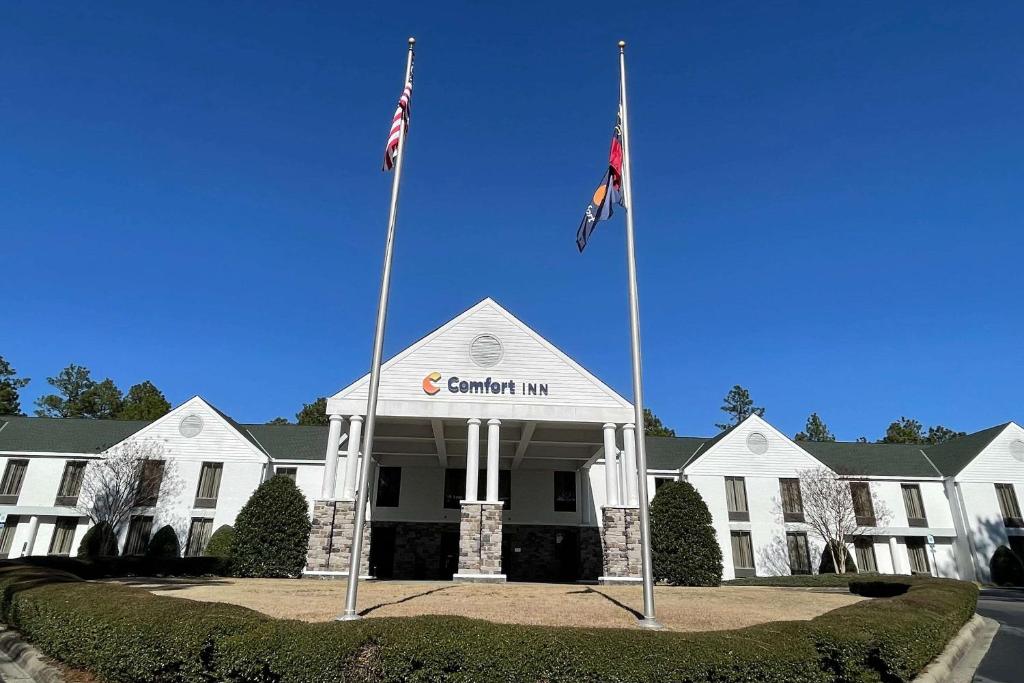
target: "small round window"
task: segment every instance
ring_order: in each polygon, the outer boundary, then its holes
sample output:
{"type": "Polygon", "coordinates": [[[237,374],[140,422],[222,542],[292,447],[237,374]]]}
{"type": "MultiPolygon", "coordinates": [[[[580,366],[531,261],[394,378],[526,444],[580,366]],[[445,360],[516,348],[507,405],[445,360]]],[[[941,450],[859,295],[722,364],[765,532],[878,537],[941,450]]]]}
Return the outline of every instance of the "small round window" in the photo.
{"type": "Polygon", "coordinates": [[[1018,439],[1011,442],[1009,447],[1012,457],[1021,462],[1024,462],[1024,441],[1018,439]]]}
{"type": "Polygon", "coordinates": [[[766,436],[759,432],[753,432],[748,435],[746,442],[748,449],[753,453],[757,455],[762,455],[766,453],[768,449],[768,440],[766,436]]]}
{"type": "Polygon", "coordinates": [[[490,368],[495,366],[502,360],[503,354],[503,348],[501,343],[498,338],[491,334],[481,334],[474,339],[471,343],[470,350],[470,357],[474,363],[483,368],[490,368]]]}
{"type": "Polygon", "coordinates": [[[187,438],[191,438],[196,436],[203,430],[203,423],[202,419],[199,415],[191,414],[181,420],[179,427],[179,431],[181,435],[187,438]]]}

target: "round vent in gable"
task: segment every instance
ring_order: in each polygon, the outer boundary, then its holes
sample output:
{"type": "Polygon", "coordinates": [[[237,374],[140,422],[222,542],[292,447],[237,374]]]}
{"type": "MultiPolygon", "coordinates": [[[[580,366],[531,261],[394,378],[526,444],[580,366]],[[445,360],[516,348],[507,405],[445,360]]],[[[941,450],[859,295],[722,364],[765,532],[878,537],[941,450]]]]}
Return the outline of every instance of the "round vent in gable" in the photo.
{"type": "Polygon", "coordinates": [[[1018,439],[1011,442],[1009,446],[1010,452],[1013,457],[1020,462],[1024,462],[1024,441],[1018,439]]]}
{"type": "Polygon", "coordinates": [[[181,435],[187,438],[191,438],[196,436],[201,433],[204,425],[202,418],[198,415],[194,414],[190,414],[183,418],[179,425],[179,431],[181,435]]]}
{"type": "Polygon", "coordinates": [[[767,437],[763,434],[759,432],[751,432],[746,439],[746,443],[749,450],[756,455],[762,455],[766,453],[769,445],[767,437]]]}
{"type": "Polygon", "coordinates": [[[503,349],[501,343],[498,338],[491,334],[481,334],[472,341],[470,347],[470,357],[474,363],[483,368],[490,368],[495,366],[502,360],[503,354],[503,349]]]}

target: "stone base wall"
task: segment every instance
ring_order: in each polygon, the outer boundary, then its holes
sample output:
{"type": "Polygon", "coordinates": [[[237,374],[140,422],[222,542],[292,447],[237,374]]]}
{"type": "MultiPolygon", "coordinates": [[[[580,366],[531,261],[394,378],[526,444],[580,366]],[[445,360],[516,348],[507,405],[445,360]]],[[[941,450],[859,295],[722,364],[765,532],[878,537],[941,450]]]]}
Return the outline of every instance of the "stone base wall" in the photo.
{"type": "Polygon", "coordinates": [[[603,578],[642,578],[642,563],[640,537],[639,508],[629,507],[609,507],[602,508],[603,522],[602,535],[603,567],[603,578]]]}
{"type": "MultiPolygon", "coordinates": [[[[355,501],[316,500],[314,504],[306,567],[306,572],[322,572],[327,571],[348,573],[355,520],[355,501]]],[[[359,572],[360,576],[369,576],[370,525],[368,521],[363,525],[360,568],[359,572]]]]}
{"type": "Polygon", "coordinates": [[[596,580],[602,572],[601,540],[598,528],[557,525],[518,525],[508,524],[503,527],[503,570],[510,581],[563,581],[596,580]]]}
{"type": "Polygon", "coordinates": [[[459,574],[474,575],[484,574],[498,576],[502,574],[502,517],[503,503],[487,503],[465,502],[461,507],[459,550],[459,574]]]}
{"type": "MultiPolygon", "coordinates": [[[[449,580],[457,567],[445,568],[443,537],[447,532],[456,537],[459,533],[459,523],[399,522],[382,521],[372,523],[372,535],[384,530],[393,530],[394,537],[393,560],[391,578],[397,579],[430,580],[449,580]]],[[[381,547],[380,552],[386,552],[385,548],[381,547]]]]}

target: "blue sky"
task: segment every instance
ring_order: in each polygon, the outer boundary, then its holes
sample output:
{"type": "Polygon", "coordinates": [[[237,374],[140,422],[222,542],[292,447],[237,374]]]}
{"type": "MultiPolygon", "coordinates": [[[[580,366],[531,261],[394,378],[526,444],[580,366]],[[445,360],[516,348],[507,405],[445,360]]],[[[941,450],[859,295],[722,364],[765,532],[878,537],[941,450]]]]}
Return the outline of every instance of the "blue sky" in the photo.
{"type": "Polygon", "coordinates": [[[265,3],[8,3],[0,7],[0,238],[5,286],[0,316],[0,353],[33,382],[23,393],[23,409],[49,389],[44,380],[72,361],[126,386],[150,378],[176,403],[199,393],[242,422],[293,415],[303,402],[335,391],[368,369],[390,178],[379,171],[382,148],[400,87],[406,36],[418,37],[417,71],[386,348],[392,354],[487,295],[493,297],[624,395],[631,395],[622,219],[601,225],[583,257],[575,252],[575,228],[604,164],[617,97],[616,39],[628,39],[638,256],[648,404],[682,434],[713,434],[722,397],[733,384],[747,385],[771,422],[792,435],[817,410],[841,439],[876,438],[901,414],[970,431],[1010,419],[1022,420],[1021,214],[1024,207],[1024,56],[1018,41],[1024,6],[947,3],[659,3],[640,8],[620,3],[265,3]]]}

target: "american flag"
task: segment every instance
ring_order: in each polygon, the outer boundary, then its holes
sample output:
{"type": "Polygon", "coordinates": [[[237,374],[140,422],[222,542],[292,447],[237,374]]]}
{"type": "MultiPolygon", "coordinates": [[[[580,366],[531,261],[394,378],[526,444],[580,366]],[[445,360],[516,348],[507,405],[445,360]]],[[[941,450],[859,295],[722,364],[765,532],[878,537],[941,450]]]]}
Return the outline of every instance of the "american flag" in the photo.
{"type": "Polygon", "coordinates": [[[407,134],[409,122],[412,81],[408,81],[405,86],[394,115],[386,147],[382,170],[386,172],[393,169],[398,151],[400,133],[404,124],[407,134]]]}

